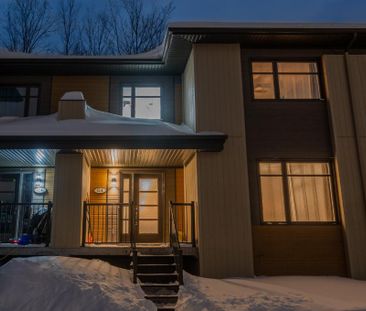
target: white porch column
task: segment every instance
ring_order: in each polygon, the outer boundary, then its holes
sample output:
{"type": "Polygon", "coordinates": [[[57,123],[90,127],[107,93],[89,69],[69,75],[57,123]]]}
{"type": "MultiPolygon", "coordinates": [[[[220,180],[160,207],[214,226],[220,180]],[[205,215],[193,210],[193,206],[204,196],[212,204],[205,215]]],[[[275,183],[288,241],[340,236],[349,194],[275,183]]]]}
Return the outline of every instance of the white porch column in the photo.
{"type": "Polygon", "coordinates": [[[82,153],[69,151],[69,152],[60,151],[56,155],[54,190],[54,203],[52,217],[51,247],[58,248],[73,248],[81,246],[82,236],[82,202],[87,198],[89,190],[90,168],[82,153]]]}

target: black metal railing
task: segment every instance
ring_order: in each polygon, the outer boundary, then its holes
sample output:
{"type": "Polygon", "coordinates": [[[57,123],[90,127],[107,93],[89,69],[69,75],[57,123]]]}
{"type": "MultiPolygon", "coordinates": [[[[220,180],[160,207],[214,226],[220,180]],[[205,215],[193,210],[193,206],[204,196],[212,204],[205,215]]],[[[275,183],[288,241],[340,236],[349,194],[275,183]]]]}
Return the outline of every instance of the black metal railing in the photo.
{"type": "Polygon", "coordinates": [[[191,244],[192,247],[196,247],[196,224],[195,217],[196,213],[195,209],[195,204],[192,200],[192,202],[186,203],[170,202],[170,208],[173,214],[174,218],[176,222],[176,227],[177,235],[179,243],[186,244],[191,244]]]}
{"type": "Polygon", "coordinates": [[[170,244],[173,250],[177,273],[178,273],[178,281],[180,285],[183,285],[183,253],[179,240],[179,235],[176,216],[176,212],[175,208],[178,204],[171,201],[170,202],[169,214],[170,220],[170,231],[169,229],[170,235],[170,244]]]}
{"type": "Polygon", "coordinates": [[[83,207],[83,219],[84,217],[83,226],[83,244],[100,244],[127,243],[131,243],[132,232],[131,229],[130,215],[133,215],[132,211],[131,204],[119,203],[94,203],[84,202],[83,207]]]}
{"type": "Polygon", "coordinates": [[[0,202],[0,243],[36,244],[44,244],[48,246],[50,242],[51,228],[51,218],[52,202],[44,203],[4,203],[0,202]]]}

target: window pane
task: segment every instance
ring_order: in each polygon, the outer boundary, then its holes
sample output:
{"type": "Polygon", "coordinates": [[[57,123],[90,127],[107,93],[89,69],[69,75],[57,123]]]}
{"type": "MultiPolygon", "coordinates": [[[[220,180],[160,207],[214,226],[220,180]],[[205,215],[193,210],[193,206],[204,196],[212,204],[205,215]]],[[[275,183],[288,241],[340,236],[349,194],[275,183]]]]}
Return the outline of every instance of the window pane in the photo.
{"type": "Polygon", "coordinates": [[[302,62],[298,63],[290,62],[278,62],[277,64],[278,72],[283,73],[316,73],[318,72],[317,68],[317,64],[313,62],[308,63],[302,62]]]}
{"type": "Polygon", "coordinates": [[[263,175],[281,175],[282,173],[281,163],[279,162],[266,162],[268,163],[260,162],[259,165],[260,174],[263,175]]]}
{"type": "Polygon", "coordinates": [[[285,74],[287,75],[279,74],[279,79],[280,99],[320,99],[320,92],[318,76],[316,75],[299,75],[301,74],[293,75],[285,74]]]}
{"type": "Polygon", "coordinates": [[[329,175],[330,173],[329,163],[288,163],[286,164],[287,168],[287,173],[290,175],[329,175]]]}
{"type": "Polygon", "coordinates": [[[30,88],[30,96],[33,96],[34,97],[38,96],[39,88],[37,87],[34,87],[30,88]]]}
{"type": "Polygon", "coordinates": [[[140,220],[139,223],[139,233],[142,234],[158,234],[158,221],[156,220],[140,220]]]}
{"type": "Polygon", "coordinates": [[[14,101],[12,100],[6,100],[0,99],[0,116],[16,116],[20,117],[24,116],[25,102],[23,99],[14,101]]]}
{"type": "Polygon", "coordinates": [[[261,196],[262,206],[263,220],[266,222],[275,222],[286,221],[284,200],[283,187],[283,182],[282,177],[271,177],[263,176],[260,178],[261,190],[261,196]]]}
{"type": "Polygon", "coordinates": [[[122,115],[126,117],[131,117],[131,111],[132,103],[131,98],[125,97],[123,98],[122,107],[122,115]]]}
{"type": "Polygon", "coordinates": [[[273,75],[269,74],[253,74],[253,79],[254,95],[255,99],[273,99],[275,98],[274,87],[273,79],[273,75]]]}
{"type": "Polygon", "coordinates": [[[158,203],[158,192],[140,192],[139,195],[139,205],[157,205],[158,203]]]}
{"type": "Polygon", "coordinates": [[[122,91],[122,95],[125,97],[131,97],[132,95],[132,88],[130,87],[123,87],[122,91]]]}
{"type": "Polygon", "coordinates": [[[129,196],[130,198],[129,192],[123,192],[123,202],[124,204],[128,204],[130,201],[129,196]]]}
{"type": "Polygon", "coordinates": [[[158,206],[140,206],[139,209],[139,219],[158,219],[158,206]]]}
{"type": "Polygon", "coordinates": [[[323,176],[317,176],[313,177],[288,177],[289,197],[290,201],[291,221],[335,221],[335,217],[333,203],[333,197],[331,187],[331,178],[323,176]]]}
{"type": "Polygon", "coordinates": [[[136,118],[155,119],[160,119],[161,115],[160,106],[160,98],[136,98],[135,101],[135,116],[136,118]]]}
{"type": "Polygon", "coordinates": [[[139,181],[139,190],[142,191],[157,191],[158,189],[158,179],[156,178],[140,178],[139,181]]]}
{"type": "Polygon", "coordinates": [[[158,96],[156,97],[160,97],[160,87],[136,87],[135,90],[135,96],[153,97],[158,96]]]}
{"type": "Polygon", "coordinates": [[[252,65],[252,72],[254,73],[258,73],[262,72],[269,73],[273,72],[273,67],[271,62],[253,62],[252,65]]]}

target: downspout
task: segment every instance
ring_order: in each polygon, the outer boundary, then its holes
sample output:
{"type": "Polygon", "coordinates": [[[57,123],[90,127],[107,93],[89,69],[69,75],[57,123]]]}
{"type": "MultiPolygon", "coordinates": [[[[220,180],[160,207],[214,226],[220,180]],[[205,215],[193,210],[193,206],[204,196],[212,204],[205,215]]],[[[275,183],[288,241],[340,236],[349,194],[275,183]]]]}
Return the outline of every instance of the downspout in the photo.
{"type": "Polygon", "coordinates": [[[349,51],[352,47],[358,36],[357,32],[355,32],[346,49],[345,50],[344,55],[346,75],[348,95],[352,117],[352,126],[355,137],[356,151],[358,167],[360,168],[360,178],[362,189],[362,194],[364,205],[366,204],[365,182],[363,174],[363,167],[361,159],[361,155],[360,140],[357,129],[355,117],[354,104],[352,93],[350,78],[349,51]]]}

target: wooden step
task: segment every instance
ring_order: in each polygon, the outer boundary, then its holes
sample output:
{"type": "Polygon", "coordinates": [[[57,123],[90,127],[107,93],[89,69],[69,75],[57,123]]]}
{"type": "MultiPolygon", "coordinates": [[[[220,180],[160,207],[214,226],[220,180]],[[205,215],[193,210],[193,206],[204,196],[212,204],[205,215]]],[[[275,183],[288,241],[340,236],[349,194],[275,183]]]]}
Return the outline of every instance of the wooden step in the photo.
{"type": "Polygon", "coordinates": [[[137,263],[140,264],[173,264],[174,262],[174,255],[170,254],[166,255],[145,255],[139,254],[137,257],[137,263]]]}
{"type": "Polygon", "coordinates": [[[150,283],[154,284],[155,283],[166,284],[173,283],[177,282],[178,278],[178,274],[175,272],[171,273],[137,273],[137,277],[140,281],[142,283],[150,283]]]}
{"type": "Polygon", "coordinates": [[[145,299],[151,300],[152,301],[157,304],[161,304],[165,305],[170,304],[176,304],[176,303],[178,300],[178,295],[145,295],[145,299]]]}
{"type": "Polygon", "coordinates": [[[178,293],[179,289],[179,284],[180,283],[176,282],[175,283],[163,284],[159,283],[153,284],[155,283],[140,283],[140,286],[147,295],[160,294],[174,294],[178,293]]]}
{"type": "Polygon", "coordinates": [[[171,264],[172,263],[166,264],[142,264],[138,263],[137,266],[137,273],[172,273],[176,271],[176,265],[175,263],[171,264]]]}

